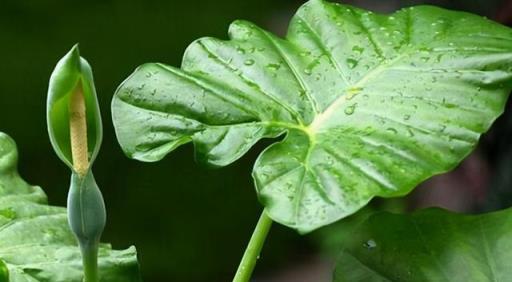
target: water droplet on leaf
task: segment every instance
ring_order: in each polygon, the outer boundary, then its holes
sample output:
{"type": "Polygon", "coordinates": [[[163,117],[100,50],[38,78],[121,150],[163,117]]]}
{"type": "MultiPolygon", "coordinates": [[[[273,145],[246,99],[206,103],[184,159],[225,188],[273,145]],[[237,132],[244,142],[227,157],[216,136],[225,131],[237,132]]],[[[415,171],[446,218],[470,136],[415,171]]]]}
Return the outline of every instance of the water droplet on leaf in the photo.
{"type": "Polygon", "coordinates": [[[245,54],[245,49],[241,48],[243,47],[237,46],[236,49],[239,54],[245,54]]]}
{"type": "Polygon", "coordinates": [[[357,104],[352,104],[354,105],[351,105],[345,108],[344,113],[347,115],[352,115],[355,111],[356,106],[357,108],[357,104]]]}
{"type": "Polygon", "coordinates": [[[376,242],[372,239],[371,239],[367,241],[363,244],[364,247],[368,249],[372,249],[376,247],[377,247],[377,246],[376,242]]]}
{"type": "Polygon", "coordinates": [[[275,64],[271,63],[267,65],[267,68],[272,71],[276,71],[280,69],[281,65],[279,64],[275,64]]]}
{"type": "Polygon", "coordinates": [[[358,61],[352,58],[348,58],[346,61],[349,68],[352,69],[356,67],[358,63],[358,61]]]}
{"type": "Polygon", "coordinates": [[[353,45],[352,51],[357,52],[357,53],[362,54],[364,50],[364,48],[360,46],[356,46],[358,45],[354,46],[353,45]]]}

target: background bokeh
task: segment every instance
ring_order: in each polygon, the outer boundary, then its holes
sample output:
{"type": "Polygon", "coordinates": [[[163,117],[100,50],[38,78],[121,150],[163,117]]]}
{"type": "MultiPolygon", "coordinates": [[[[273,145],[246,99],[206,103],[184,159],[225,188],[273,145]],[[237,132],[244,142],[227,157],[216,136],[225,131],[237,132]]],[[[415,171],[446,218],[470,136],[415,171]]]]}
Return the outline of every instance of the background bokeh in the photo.
{"type": "MultiPolygon", "coordinates": [[[[144,0],[135,1],[107,0],[72,1],[0,0],[0,130],[10,135],[17,141],[21,153],[20,171],[29,182],[43,187],[53,205],[65,205],[70,171],[54,155],[46,134],[45,102],[49,76],[55,63],[78,41],[82,54],[92,65],[104,123],[105,133],[102,150],[95,166],[95,175],[104,193],[108,211],[108,223],[103,239],[112,243],[115,248],[124,248],[132,244],[137,245],[144,281],[230,281],[261,210],[261,206],[257,203],[250,174],[252,165],[257,155],[270,141],[260,143],[238,162],[225,168],[210,170],[196,165],[193,160],[193,151],[190,145],[184,146],[159,163],[141,163],[125,158],[116,141],[110,117],[110,101],[116,87],[139,65],[146,62],[162,62],[178,66],[186,46],[195,39],[204,36],[226,38],[228,25],[235,19],[247,19],[280,35],[284,34],[290,18],[303,1],[285,0],[232,0],[198,1],[144,0]]],[[[440,206],[466,212],[477,212],[509,207],[512,203],[512,114],[508,106],[506,113],[483,139],[475,153],[453,172],[430,180],[405,199],[391,202],[377,201],[374,206],[408,210],[428,206],[440,206]]],[[[344,225],[340,223],[303,237],[275,223],[255,273],[255,281],[313,281],[329,281],[332,258],[344,233],[344,225]]],[[[389,0],[357,1],[344,1],[373,11],[390,12],[400,7],[426,3],[473,12],[506,23],[512,23],[512,1],[485,0],[475,1],[409,1],[389,0]]]]}

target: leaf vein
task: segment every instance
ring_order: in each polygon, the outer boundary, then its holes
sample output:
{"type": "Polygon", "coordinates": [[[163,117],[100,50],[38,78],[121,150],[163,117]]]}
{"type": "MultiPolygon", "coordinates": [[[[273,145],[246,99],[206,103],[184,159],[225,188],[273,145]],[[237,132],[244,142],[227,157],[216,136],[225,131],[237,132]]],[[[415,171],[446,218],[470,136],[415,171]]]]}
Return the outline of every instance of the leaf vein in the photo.
{"type": "MultiPolygon", "coordinates": [[[[241,105],[235,102],[237,100],[232,100],[227,97],[229,96],[224,96],[211,87],[208,83],[205,83],[207,80],[203,78],[199,79],[193,76],[187,75],[181,72],[167,66],[163,64],[157,63],[155,64],[164,70],[169,72],[186,81],[191,82],[196,85],[203,89],[207,90],[220,100],[230,104],[235,107],[235,108],[253,116],[258,116],[255,112],[245,108],[241,105]]],[[[236,93],[237,91],[233,89],[229,89],[233,91],[231,93],[236,93]]],[[[222,87],[227,88],[224,84],[222,87]]],[[[219,82],[214,82],[217,83],[219,82]]]]}
{"type": "MultiPolygon", "coordinates": [[[[198,43],[208,55],[212,57],[223,66],[228,69],[233,73],[237,74],[237,76],[241,78],[244,83],[248,86],[254,89],[253,85],[259,85],[242,74],[241,74],[226,61],[219,56],[208,48],[205,44],[200,41],[198,43]]],[[[302,119],[299,113],[295,110],[290,107],[283,101],[271,94],[265,91],[259,87],[256,87],[257,91],[267,97],[277,105],[284,109],[291,114],[291,116],[295,118],[297,122],[302,124],[302,119]]]]}
{"type": "Polygon", "coordinates": [[[496,262],[493,255],[492,256],[491,251],[489,247],[489,243],[486,235],[483,229],[483,226],[482,217],[476,217],[477,222],[478,220],[480,234],[483,242],[484,254],[488,263],[489,264],[484,264],[489,266],[490,272],[492,277],[492,281],[499,282],[499,280],[496,274],[497,273],[496,268],[496,262]]]}
{"type": "Polygon", "coordinates": [[[265,31],[259,31],[264,35],[267,40],[274,48],[277,52],[283,59],[286,64],[292,73],[295,79],[298,83],[302,90],[305,94],[312,108],[315,113],[319,113],[317,102],[311,94],[311,90],[308,88],[306,83],[299,74],[299,72],[296,67],[289,58],[272,36],[265,31]]]}
{"type": "Polygon", "coordinates": [[[305,20],[304,18],[299,15],[296,16],[303,21],[305,25],[311,32],[314,36],[313,36],[318,45],[334,67],[338,72],[343,80],[347,86],[350,85],[349,80],[347,79],[347,75],[344,72],[342,68],[337,61],[329,51],[327,47],[316,30],[314,30],[310,23],[305,20]]]}
{"type": "Polygon", "coordinates": [[[389,186],[389,183],[386,183],[367,172],[362,168],[358,166],[354,163],[348,159],[343,156],[340,155],[333,150],[330,149],[326,147],[322,147],[323,150],[334,158],[341,163],[345,164],[351,168],[356,172],[359,172],[360,175],[370,180],[376,184],[377,184],[377,187],[384,187],[390,190],[395,190],[395,187],[391,186],[389,186]]]}

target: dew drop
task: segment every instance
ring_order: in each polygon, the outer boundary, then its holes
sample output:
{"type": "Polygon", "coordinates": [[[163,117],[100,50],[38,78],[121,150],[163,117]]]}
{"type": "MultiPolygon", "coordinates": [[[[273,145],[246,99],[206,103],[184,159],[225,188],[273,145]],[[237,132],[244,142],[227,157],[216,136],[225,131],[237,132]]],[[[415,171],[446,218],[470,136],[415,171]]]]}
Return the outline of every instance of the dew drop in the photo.
{"type": "Polygon", "coordinates": [[[347,115],[352,115],[355,111],[355,107],[356,109],[357,104],[352,104],[354,105],[351,105],[345,108],[344,113],[347,115]]]}
{"type": "Polygon", "coordinates": [[[369,240],[364,243],[363,244],[364,247],[368,249],[372,249],[376,247],[377,247],[377,246],[376,242],[372,239],[369,240]]]}
{"type": "Polygon", "coordinates": [[[279,64],[275,64],[271,63],[267,65],[267,68],[272,71],[276,71],[280,69],[281,65],[279,64]]]}
{"type": "Polygon", "coordinates": [[[238,53],[241,54],[245,54],[246,53],[245,49],[241,48],[243,47],[237,46],[236,48],[238,53]]]}
{"type": "Polygon", "coordinates": [[[244,63],[246,66],[250,66],[254,64],[256,62],[252,59],[248,59],[244,61],[244,63]]]}
{"type": "Polygon", "coordinates": [[[360,54],[362,54],[364,50],[364,48],[360,46],[356,45],[354,47],[353,45],[352,51],[356,52],[360,54]]]}
{"type": "Polygon", "coordinates": [[[348,65],[349,68],[352,69],[356,67],[358,63],[358,61],[352,58],[348,58],[347,60],[346,58],[346,61],[348,65]]]}

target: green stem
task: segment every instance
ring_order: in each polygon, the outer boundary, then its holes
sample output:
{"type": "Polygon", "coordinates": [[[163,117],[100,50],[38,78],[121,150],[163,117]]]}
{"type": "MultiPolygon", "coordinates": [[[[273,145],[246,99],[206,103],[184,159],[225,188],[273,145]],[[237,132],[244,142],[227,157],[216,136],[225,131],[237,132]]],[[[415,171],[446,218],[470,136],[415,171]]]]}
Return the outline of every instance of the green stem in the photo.
{"type": "Polygon", "coordinates": [[[243,256],[236,274],[232,282],[248,282],[251,277],[253,271],[259,256],[268,233],[272,224],[272,220],[266,215],[266,211],[264,210],[261,215],[247,247],[243,256]]]}
{"type": "Polygon", "coordinates": [[[100,239],[106,223],[106,212],[103,198],[93,176],[92,171],[89,170],[86,175],[82,177],[76,173],[72,173],[67,205],[68,209],[68,219],[69,225],[79,244],[82,254],[84,274],[86,282],[98,282],[98,275],[97,256],[100,239]]]}
{"type": "Polygon", "coordinates": [[[94,242],[81,242],[80,244],[82,256],[84,272],[84,282],[99,282],[98,261],[97,256],[98,258],[98,243],[94,242]]]}

